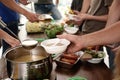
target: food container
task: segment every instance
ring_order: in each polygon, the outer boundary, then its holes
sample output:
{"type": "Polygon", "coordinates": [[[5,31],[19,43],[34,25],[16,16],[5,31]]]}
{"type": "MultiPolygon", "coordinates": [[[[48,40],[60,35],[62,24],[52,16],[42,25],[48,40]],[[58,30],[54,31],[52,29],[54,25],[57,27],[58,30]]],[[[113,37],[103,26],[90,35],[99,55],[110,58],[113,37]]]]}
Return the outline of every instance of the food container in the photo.
{"type": "Polygon", "coordinates": [[[102,51],[98,51],[92,50],[87,53],[92,55],[92,58],[88,60],[86,60],[90,63],[96,64],[101,62],[105,57],[105,53],[102,51]]]}
{"type": "Polygon", "coordinates": [[[74,67],[78,62],[84,53],[81,51],[80,51],[76,53],[72,53],[75,54],[77,56],[78,56],[74,63],[72,63],[72,64],[67,62],[61,61],[61,59],[63,55],[64,54],[62,54],[55,59],[55,61],[58,67],[60,67],[70,69],[74,67]]]}
{"type": "Polygon", "coordinates": [[[77,32],[79,29],[80,28],[76,25],[71,26],[66,24],[64,26],[64,30],[69,34],[73,34],[77,33],[77,32]]]}
{"type": "Polygon", "coordinates": [[[50,76],[50,74],[52,70],[52,59],[51,55],[46,52],[41,46],[36,46],[33,50],[32,48],[32,52],[31,54],[29,50],[22,47],[23,46],[19,46],[14,48],[13,48],[7,51],[6,51],[4,56],[5,58],[10,64],[11,71],[9,75],[7,76],[10,76],[11,79],[16,80],[40,80],[45,79],[50,76]]]}
{"type": "Polygon", "coordinates": [[[41,45],[44,49],[45,47],[46,52],[52,54],[56,54],[63,53],[67,48],[67,47],[70,43],[71,42],[65,39],[53,38],[55,39],[51,39],[43,40],[45,41],[41,42],[41,45]]]}

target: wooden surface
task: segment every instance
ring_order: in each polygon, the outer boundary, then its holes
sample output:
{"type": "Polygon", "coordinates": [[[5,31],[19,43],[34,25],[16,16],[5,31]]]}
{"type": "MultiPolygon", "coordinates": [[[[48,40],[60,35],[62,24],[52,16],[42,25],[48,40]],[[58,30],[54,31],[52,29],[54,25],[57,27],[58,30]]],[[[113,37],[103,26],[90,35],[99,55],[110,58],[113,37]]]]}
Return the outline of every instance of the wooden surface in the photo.
{"type": "MultiPolygon", "coordinates": [[[[103,63],[105,62],[102,62],[98,64],[92,64],[85,61],[86,62],[82,62],[80,61],[71,69],[69,69],[57,67],[56,63],[54,61],[53,64],[53,69],[51,75],[51,79],[49,80],[55,80],[54,78],[56,77],[56,80],[67,80],[69,78],[75,76],[79,76],[87,78],[87,80],[112,80],[112,73],[110,69],[103,63]]],[[[25,30],[25,28],[23,28],[19,33],[19,37],[21,38],[25,37],[23,38],[34,38],[32,39],[38,38],[42,38],[46,37],[45,34],[41,33],[31,34],[27,34],[25,30]]]]}

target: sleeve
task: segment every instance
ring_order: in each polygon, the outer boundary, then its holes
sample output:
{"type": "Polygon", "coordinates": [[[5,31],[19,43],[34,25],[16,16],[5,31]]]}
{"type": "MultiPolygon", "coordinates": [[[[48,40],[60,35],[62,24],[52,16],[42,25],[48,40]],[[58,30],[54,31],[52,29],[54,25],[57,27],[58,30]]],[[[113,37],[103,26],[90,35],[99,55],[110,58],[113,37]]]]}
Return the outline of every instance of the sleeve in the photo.
{"type": "Polygon", "coordinates": [[[104,0],[105,6],[111,6],[111,5],[113,1],[114,0],[104,0]]]}

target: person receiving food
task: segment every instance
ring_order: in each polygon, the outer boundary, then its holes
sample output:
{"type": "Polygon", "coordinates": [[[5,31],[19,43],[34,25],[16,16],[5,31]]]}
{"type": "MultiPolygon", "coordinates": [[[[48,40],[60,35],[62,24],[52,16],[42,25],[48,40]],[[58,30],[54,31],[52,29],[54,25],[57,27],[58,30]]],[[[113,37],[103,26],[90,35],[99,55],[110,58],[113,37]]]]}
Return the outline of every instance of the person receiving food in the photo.
{"type": "Polygon", "coordinates": [[[60,0],[56,0],[56,5],[54,5],[53,0],[38,0],[38,2],[34,3],[35,8],[35,12],[41,14],[49,14],[54,18],[52,19],[59,20],[62,18],[61,14],[57,8],[59,1],[60,0]]]}
{"type": "MultiPolygon", "coordinates": [[[[100,30],[104,28],[105,28],[106,23],[107,21],[109,9],[111,5],[113,0],[89,0],[89,3],[88,1],[86,2],[84,0],[83,4],[83,8],[82,9],[86,6],[85,4],[87,3],[88,4],[86,8],[86,11],[88,12],[84,13],[80,13],[82,12],[77,13],[77,17],[76,15],[75,18],[76,20],[77,18],[77,22],[75,19],[75,23],[75,24],[82,25],[80,26],[81,28],[81,32],[84,34],[86,34],[100,30]]],[[[107,46],[108,54],[112,55],[108,57],[110,58],[110,59],[110,68],[113,69],[113,65],[112,66],[111,64],[113,64],[113,62],[114,62],[111,58],[112,57],[113,59],[114,55],[111,54],[110,49],[109,50],[107,46]]],[[[102,50],[102,47],[98,48],[101,50],[102,50]]]]}
{"type": "MultiPolygon", "coordinates": [[[[85,48],[89,46],[104,45],[111,44],[109,43],[119,42],[120,40],[120,34],[118,34],[120,29],[119,25],[120,27],[120,21],[117,22],[109,26],[109,28],[105,28],[101,30],[91,33],[80,36],[76,35],[65,34],[61,35],[57,35],[58,38],[63,38],[68,40],[72,42],[71,43],[66,52],[69,53],[74,53],[82,49],[83,48],[85,48]],[[115,36],[110,36],[113,35],[115,36]]],[[[118,68],[120,67],[120,66],[114,66],[118,68]]],[[[118,72],[117,74],[120,76],[120,75],[118,72]]]]}
{"type": "Polygon", "coordinates": [[[91,46],[100,45],[104,45],[113,43],[118,42],[120,41],[120,34],[118,34],[120,29],[119,24],[120,26],[120,21],[118,20],[115,20],[117,19],[115,18],[119,19],[120,18],[116,17],[120,15],[120,12],[118,10],[120,7],[120,6],[118,6],[120,1],[118,0],[114,0],[110,9],[110,12],[115,12],[113,13],[109,13],[108,17],[109,16],[110,16],[114,17],[113,16],[115,17],[111,19],[114,19],[113,22],[114,20],[118,21],[116,22],[108,26],[107,26],[104,28],[98,31],[91,33],[80,36],[78,35],[71,35],[69,34],[57,35],[58,38],[63,38],[67,39],[71,41],[71,45],[68,47],[67,52],[69,53],[73,53],[82,49],[83,48],[85,48],[91,46]],[[113,36],[111,38],[111,35],[115,35],[113,36]]]}

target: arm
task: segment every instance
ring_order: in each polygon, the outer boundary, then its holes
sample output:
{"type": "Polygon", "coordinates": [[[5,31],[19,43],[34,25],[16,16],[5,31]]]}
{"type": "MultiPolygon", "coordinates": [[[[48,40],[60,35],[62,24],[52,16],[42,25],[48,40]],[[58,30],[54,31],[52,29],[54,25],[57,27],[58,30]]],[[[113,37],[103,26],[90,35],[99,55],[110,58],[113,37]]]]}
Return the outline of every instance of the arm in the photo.
{"type": "Polygon", "coordinates": [[[107,21],[108,15],[95,16],[93,15],[85,14],[81,13],[78,15],[80,19],[85,20],[92,20],[103,21],[107,21]]]}
{"type": "Polygon", "coordinates": [[[110,27],[108,26],[116,22],[120,19],[120,10],[119,12],[120,6],[120,0],[114,0],[111,6],[109,11],[108,20],[106,26],[106,27],[110,27]]]}
{"type": "Polygon", "coordinates": [[[58,6],[59,2],[59,0],[56,0],[56,4],[55,2],[56,6],[58,6]]]}
{"type": "Polygon", "coordinates": [[[37,15],[26,10],[18,5],[15,1],[16,0],[1,0],[2,3],[11,9],[21,14],[22,14],[28,18],[31,22],[36,21],[40,20],[38,19],[38,15],[37,15]]]}
{"type": "Polygon", "coordinates": [[[110,26],[108,27],[110,28],[105,28],[101,30],[88,34],[81,36],[67,34],[59,35],[56,36],[59,38],[64,38],[72,42],[71,43],[71,44],[68,48],[68,52],[71,53],[78,51],[83,48],[90,46],[102,45],[111,44],[109,43],[119,42],[120,40],[120,34],[118,34],[120,29],[119,24],[120,26],[120,21],[110,26]],[[113,35],[115,36],[110,36],[113,35]]]}
{"type": "Polygon", "coordinates": [[[13,47],[14,47],[20,44],[19,40],[16,39],[11,36],[2,30],[0,28],[0,39],[4,39],[7,43],[13,47]]]}
{"type": "Polygon", "coordinates": [[[88,10],[90,6],[91,0],[83,0],[82,8],[80,12],[82,13],[86,13],[88,10]]]}

